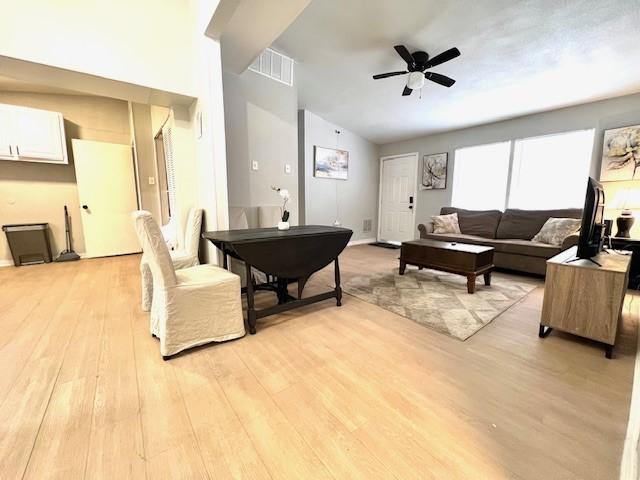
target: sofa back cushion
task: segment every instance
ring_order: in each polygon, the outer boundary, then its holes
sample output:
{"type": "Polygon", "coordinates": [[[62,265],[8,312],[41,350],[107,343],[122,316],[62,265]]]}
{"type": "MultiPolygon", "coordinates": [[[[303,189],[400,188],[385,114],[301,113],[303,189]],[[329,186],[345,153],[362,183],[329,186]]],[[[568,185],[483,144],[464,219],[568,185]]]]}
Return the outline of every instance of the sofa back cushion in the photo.
{"type": "Polygon", "coordinates": [[[582,218],[582,209],[537,210],[507,209],[502,215],[497,231],[496,238],[501,239],[517,239],[530,240],[540,231],[542,227],[549,218],[582,218]]]}
{"type": "Polygon", "coordinates": [[[441,210],[441,215],[448,215],[454,213],[458,213],[458,221],[462,234],[479,236],[492,239],[496,238],[496,232],[503,212],[498,210],[478,211],[461,209],[452,207],[443,207],[441,210]]]}

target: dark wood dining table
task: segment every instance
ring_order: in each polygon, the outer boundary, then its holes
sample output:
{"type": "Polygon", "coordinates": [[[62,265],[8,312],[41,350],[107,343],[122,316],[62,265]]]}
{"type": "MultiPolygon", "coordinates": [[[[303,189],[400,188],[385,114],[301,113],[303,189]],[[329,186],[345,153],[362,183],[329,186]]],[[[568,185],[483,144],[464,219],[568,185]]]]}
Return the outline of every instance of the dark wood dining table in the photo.
{"type": "Polygon", "coordinates": [[[229,256],[244,262],[247,281],[243,291],[247,297],[248,319],[249,333],[256,334],[256,319],[276,314],[335,297],[337,306],[341,306],[342,292],[340,282],[339,255],[347,245],[353,233],[351,229],[329,226],[307,225],[291,227],[288,231],[275,228],[267,228],[215,231],[203,233],[203,238],[212,242],[222,252],[224,268],[229,269],[229,256]],[[329,291],[303,298],[302,293],[307,282],[312,275],[333,262],[334,263],[335,279],[335,288],[329,291]],[[276,293],[278,301],[276,305],[256,310],[254,303],[255,290],[270,290],[276,293]],[[254,284],[252,272],[255,268],[266,275],[266,282],[254,284]],[[288,287],[290,283],[297,283],[297,296],[289,295],[288,287]]]}

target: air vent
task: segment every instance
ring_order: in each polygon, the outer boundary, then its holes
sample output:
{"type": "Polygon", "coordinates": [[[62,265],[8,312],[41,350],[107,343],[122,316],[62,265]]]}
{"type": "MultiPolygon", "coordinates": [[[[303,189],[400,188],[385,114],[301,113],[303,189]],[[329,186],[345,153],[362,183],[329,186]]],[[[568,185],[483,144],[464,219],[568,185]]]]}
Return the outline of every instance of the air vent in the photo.
{"type": "Polygon", "coordinates": [[[372,230],[372,219],[367,219],[363,220],[363,232],[371,232],[372,230]]]}
{"type": "Polygon", "coordinates": [[[293,70],[294,60],[271,49],[267,48],[253,63],[248,69],[252,71],[272,79],[289,86],[293,86],[293,70]]]}

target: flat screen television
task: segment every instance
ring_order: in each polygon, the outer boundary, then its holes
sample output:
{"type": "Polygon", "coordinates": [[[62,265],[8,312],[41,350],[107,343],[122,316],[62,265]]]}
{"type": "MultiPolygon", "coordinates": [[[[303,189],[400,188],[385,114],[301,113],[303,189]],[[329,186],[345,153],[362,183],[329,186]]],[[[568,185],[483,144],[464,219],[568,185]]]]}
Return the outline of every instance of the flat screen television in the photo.
{"type": "Polygon", "coordinates": [[[588,181],[579,237],[577,258],[590,259],[598,254],[602,249],[605,229],[604,220],[605,195],[602,184],[593,178],[589,178],[588,181]]]}

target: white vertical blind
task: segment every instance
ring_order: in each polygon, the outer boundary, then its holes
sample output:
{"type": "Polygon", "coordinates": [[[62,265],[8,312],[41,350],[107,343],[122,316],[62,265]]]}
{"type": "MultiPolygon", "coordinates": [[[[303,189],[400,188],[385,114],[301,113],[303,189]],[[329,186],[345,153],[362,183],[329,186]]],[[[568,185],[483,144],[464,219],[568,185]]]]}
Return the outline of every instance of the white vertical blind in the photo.
{"type": "Polygon", "coordinates": [[[172,128],[167,124],[163,129],[163,138],[165,157],[167,180],[167,185],[169,205],[169,215],[170,219],[174,217],[177,211],[176,196],[175,169],[175,162],[173,148],[172,128]]]}
{"type": "Polygon", "coordinates": [[[594,138],[594,129],[522,139],[515,142],[509,201],[509,208],[530,209],[548,209],[581,207],[584,202],[586,180],[589,174],[594,138]]]}
{"type": "Polygon", "coordinates": [[[457,149],[455,153],[454,173],[452,199],[452,206],[462,208],[475,210],[504,209],[506,199],[510,156],[511,142],[497,143],[457,149]]]}

